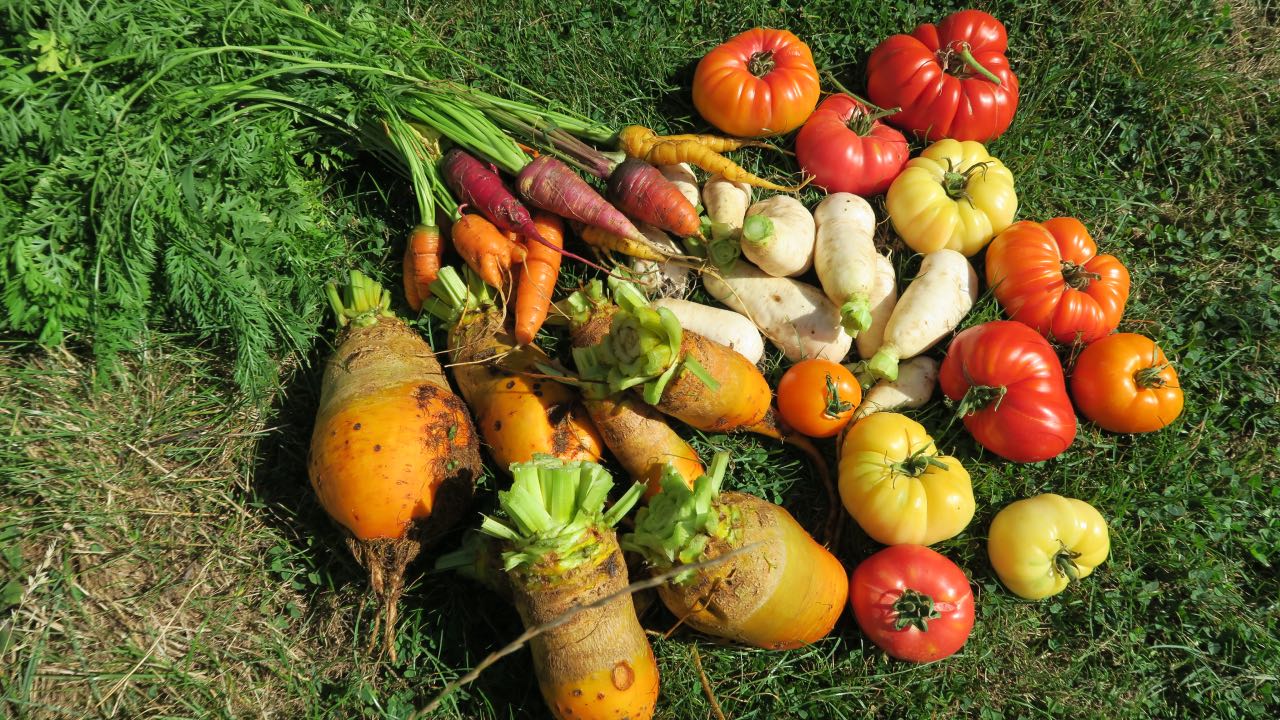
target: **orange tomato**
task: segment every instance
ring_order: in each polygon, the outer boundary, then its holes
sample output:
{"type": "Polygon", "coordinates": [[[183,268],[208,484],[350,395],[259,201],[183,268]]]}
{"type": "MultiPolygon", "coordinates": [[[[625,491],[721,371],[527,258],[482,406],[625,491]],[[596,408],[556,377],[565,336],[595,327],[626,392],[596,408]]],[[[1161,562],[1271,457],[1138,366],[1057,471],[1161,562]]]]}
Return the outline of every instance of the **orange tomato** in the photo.
{"type": "Polygon", "coordinates": [[[1121,320],[1130,290],[1130,276],[1124,265],[1113,255],[1098,254],[1096,245],[1083,224],[1077,218],[1057,217],[1041,223],[1022,221],[1009,226],[991,242],[986,254],[986,276],[993,293],[1010,318],[1034,328],[1048,339],[1065,344],[1093,342],[1114,331],[1121,320]]]}
{"type": "Polygon", "coordinates": [[[835,436],[847,425],[862,396],[861,387],[851,372],[840,364],[821,359],[808,359],[795,364],[783,375],[778,384],[777,401],[778,410],[785,423],[806,436],[820,438],[835,436]]]}
{"type": "Polygon", "coordinates": [[[801,126],[815,109],[819,95],[819,76],[808,46],[788,30],[755,28],[738,35],[709,52],[698,64],[693,81],[693,102],[698,111],[708,122],[728,134],[744,137],[757,137],[787,133],[801,126]]]}
{"type": "Polygon", "coordinates": [[[1071,379],[1071,390],[1077,409],[1087,418],[1109,431],[1121,433],[1140,433],[1158,430],[1169,424],[1182,413],[1184,400],[1176,371],[1157,344],[1146,336],[1130,333],[1119,333],[1102,338],[1086,347],[1076,361],[1071,379]]]}

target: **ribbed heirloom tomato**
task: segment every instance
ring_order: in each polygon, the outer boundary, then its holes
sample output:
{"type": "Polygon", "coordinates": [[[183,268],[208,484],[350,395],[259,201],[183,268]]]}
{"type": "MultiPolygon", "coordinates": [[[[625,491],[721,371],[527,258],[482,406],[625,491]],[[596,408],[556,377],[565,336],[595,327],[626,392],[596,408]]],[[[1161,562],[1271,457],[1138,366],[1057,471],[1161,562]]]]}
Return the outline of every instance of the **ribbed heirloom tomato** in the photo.
{"type": "Polygon", "coordinates": [[[792,33],[785,30],[755,28],[738,35],[712,50],[698,64],[693,81],[693,102],[699,113],[714,126],[731,135],[750,137],[783,134],[801,126],[813,111],[819,98],[819,76],[808,46],[792,33]]]}
{"type": "Polygon", "coordinates": [[[1000,456],[1013,461],[1026,463],[1042,461],[1060,455],[1072,442],[1076,433],[1076,417],[1068,396],[1060,361],[1049,342],[1026,325],[1010,321],[994,321],[966,329],[955,337],[940,368],[939,380],[946,397],[958,402],[964,425],[981,445],[1000,456]]]}
{"type": "Polygon", "coordinates": [[[1018,202],[1012,174],[1002,162],[989,154],[981,143],[970,141],[943,140],[934,143],[910,161],[890,186],[886,196],[886,209],[895,230],[907,245],[917,252],[926,254],[945,248],[973,256],[1010,225],[1016,213],[1018,202]]]}
{"type": "Polygon", "coordinates": [[[903,133],[879,121],[880,113],[874,113],[864,104],[845,94],[831,95],[821,103],[796,136],[796,159],[805,173],[813,176],[813,183],[831,193],[844,192],[867,196],[883,193],[906,165],[909,155],[909,147],[903,133]]]}
{"type": "Polygon", "coordinates": [[[1107,523],[1096,508],[1081,500],[1046,493],[1012,503],[1001,510],[993,519],[988,535],[988,554],[993,568],[1002,582],[1014,593],[1026,599],[1041,599],[1062,592],[1069,583],[1088,576],[1108,556],[1110,544],[1107,523]]]}
{"type": "Polygon", "coordinates": [[[957,565],[941,554],[920,545],[903,544],[890,547],[876,553],[861,563],[851,577],[849,599],[859,628],[878,646],[895,658],[919,663],[935,661],[952,655],[964,645],[974,626],[974,600],[968,578],[957,565]]]}
{"type": "Polygon", "coordinates": [[[1078,342],[1088,344],[1114,331],[1120,322],[1130,290],[1130,276],[1124,265],[1113,255],[1097,255],[1097,247],[1084,225],[1077,218],[1057,217],[1041,223],[1022,221],[1012,225],[996,236],[988,248],[986,258],[987,283],[1008,316],[1033,328],[1049,339],[1065,344],[1078,342]]]}
{"type": "Polygon", "coordinates": [[[844,505],[868,536],[884,544],[913,544],[930,545],[955,536],[968,525],[976,510],[969,473],[957,458],[942,455],[922,425],[899,413],[883,412],[872,414],[858,421],[842,439],[839,456],[839,492],[844,505]]]}
{"type": "Polygon", "coordinates": [[[989,14],[975,10],[965,10],[950,15],[937,25],[923,23],[910,35],[894,35],[877,46],[867,62],[867,94],[873,103],[886,108],[900,107],[901,111],[887,118],[890,123],[933,140],[948,138],[986,142],[1001,135],[1010,125],[1018,105],[1018,80],[1011,70],[1006,56],[1007,38],[1004,26],[989,14]]]}
{"type": "Polygon", "coordinates": [[[1085,348],[1078,357],[1072,373],[1071,388],[1076,405],[1082,414],[1105,429],[1121,433],[1138,433],[1155,431],[1165,427],[1182,413],[1184,399],[1176,371],[1157,344],[1146,336],[1130,333],[1119,333],[1101,339],[1085,348]]]}

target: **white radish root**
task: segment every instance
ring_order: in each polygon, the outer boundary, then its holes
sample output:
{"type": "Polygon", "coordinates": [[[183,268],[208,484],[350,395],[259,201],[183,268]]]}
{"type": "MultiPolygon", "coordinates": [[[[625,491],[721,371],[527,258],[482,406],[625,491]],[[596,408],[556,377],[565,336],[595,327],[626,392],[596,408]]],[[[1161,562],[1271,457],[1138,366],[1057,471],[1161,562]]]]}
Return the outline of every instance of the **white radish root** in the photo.
{"type": "Polygon", "coordinates": [[[704,285],[709,293],[719,301],[749,318],[772,343],[792,362],[807,358],[822,358],[839,363],[850,351],[852,339],[841,327],[838,310],[817,287],[788,278],[774,278],[744,260],[739,260],[728,270],[715,274],[708,272],[703,274],[704,285]]]}
{"type": "Polygon", "coordinates": [[[745,183],[729,181],[720,176],[714,176],[707,181],[702,190],[703,206],[712,225],[713,239],[731,238],[736,239],[741,231],[748,207],[751,203],[752,187],[745,183]]]}
{"type": "Polygon", "coordinates": [[[653,308],[665,307],[673,313],[683,328],[737,351],[753,364],[757,364],[763,356],[764,341],[757,327],[745,316],[735,311],[713,307],[677,298],[663,297],[651,302],[653,308]]]}
{"type": "Polygon", "coordinates": [[[899,299],[885,329],[883,343],[866,366],[878,378],[897,379],[899,360],[913,357],[927,350],[955,329],[972,307],[978,296],[978,279],[974,269],[966,257],[957,251],[942,249],[926,255],[918,273],[899,299]]]}
{"type": "Polygon", "coordinates": [[[696,177],[689,163],[678,163],[680,164],[658,166],[659,170],[664,177],[675,185],[695,209],[702,205],[700,193],[696,177]]]}
{"type": "Polygon", "coordinates": [[[874,243],[875,216],[872,208],[862,197],[848,193],[833,193],[820,203],[813,214],[816,225],[816,241],[814,264],[820,282],[829,299],[839,307],[844,328],[854,337],[865,331],[873,322],[870,297],[877,275],[876,259],[878,255],[874,243]]]}
{"type": "Polygon", "coordinates": [[[870,294],[871,325],[856,337],[856,344],[859,355],[865,359],[872,357],[883,343],[884,331],[896,305],[898,298],[895,270],[891,259],[883,255],[876,254],[877,273],[870,294]]]}
{"type": "MultiPolygon", "coordinates": [[[[633,259],[630,264],[630,269],[635,274],[634,281],[643,288],[648,295],[655,296],[683,297],[691,291],[691,269],[685,265],[674,262],[666,262],[660,263],[648,260],[633,259]]],[[[683,250],[668,234],[660,229],[646,223],[636,222],[636,226],[646,238],[659,247],[675,255],[683,254],[683,250]]]]}
{"type": "Polygon", "coordinates": [[[916,408],[924,406],[930,400],[937,382],[939,363],[930,357],[915,357],[900,364],[898,377],[896,381],[879,380],[866,394],[853,415],[853,422],[873,413],[891,411],[904,408],[916,408]]]}
{"type": "Polygon", "coordinates": [[[794,197],[787,195],[776,195],[755,203],[747,210],[741,235],[742,254],[765,272],[776,277],[795,277],[808,271],[813,262],[816,229],[813,215],[794,197]]]}

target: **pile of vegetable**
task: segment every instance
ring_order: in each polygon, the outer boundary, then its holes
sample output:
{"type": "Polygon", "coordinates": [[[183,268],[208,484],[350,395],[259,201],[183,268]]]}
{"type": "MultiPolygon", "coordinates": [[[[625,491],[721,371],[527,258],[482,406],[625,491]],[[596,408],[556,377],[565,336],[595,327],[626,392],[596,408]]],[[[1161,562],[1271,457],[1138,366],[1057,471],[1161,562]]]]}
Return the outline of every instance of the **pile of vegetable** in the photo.
{"type": "MultiPolygon", "coordinates": [[[[174,52],[169,67],[211,55],[270,57],[259,72],[172,93],[240,117],[288,109],[293,124],[332,134],[407,178],[416,205],[400,257],[404,301],[354,269],[344,292],[326,290],[341,332],[327,365],[307,467],[317,498],[346,535],[382,609],[383,646],[394,661],[396,609],[408,567],[422,551],[457,539],[449,530],[479,521],[467,509],[486,454],[501,478],[496,511],[477,524],[487,538],[441,559],[442,568],[466,567],[512,601],[528,629],[539,687],[556,717],[651,717],[659,701],[659,670],[628,588],[628,567],[651,573],[663,606],[685,628],[748,645],[785,652],[836,631],[846,602],[864,636],[897,659],[928,663],[959,651],[973,627],[975,599],[966,572],[929,547],[968,531],[980,503],[967,468],[906,413],[932,402],[936,382],[954,416],[990,455],[981,462],[1047,463],[1071,448],[1080,416],[1113,433],[1158,432],[1182,412],[1176,371],[1153,339],[1120,332],[1131,280],[1120,259],[1099,252],[1084,223],[1074,218],[1019,221],[1014,175],[986,146],[1014,121],[1019,85],[1006,57],[1005,27],[985,13],[969,9],[884,41],[867,60],[867,102],[842,89],[821,102],[821,78],[805,43],[785,30],[751,29],[707,53],[693,76],[692,101],[707,122],[729,135],[662,135],[638,125],[609,129],[513,84],[503,98],[433,74],[410,57],[369,58],[362,24],[335,29],[300,5],[285,2],[270,19],[297,32],[278,47],[218,46],[174,52]],[[829,496],[827,526],[807,529],[784,508],[732,488],[734,458],[718,452],[707,465],[688,441],[693,430],[710,435],[747,431],[798,449],[829,496]],[[743,169],[723,153],[786,149],[786,135],[796,130],[795,155],[804,179],[762,178],[743,169]],[[856,559],[841,541],[847,520],[884,550],[856,559]],[[964,325],[985,291],[1009,319],[964,325]],[[606,512],[613,477],[600,462],[613,462],[632,484],[606,512]],[[391,307],[405,307],[432,329],[433,347],[391,307]],[[559,274],[571,262],[589,279],[562,293],[559,274]],[[774,388],[761,365],[780,356],[784,367],[774,388]],[[346,91],[321,103],[313,90],[330,83],[346,91]],[[810,183],[826,196],[808,205],[796,193],[810,183]],[[641,506],[619,540],[613,530],[635,504],[641,506]],[[542,348],[552,336],[567,339],[554,354],[542,348]]],[[[1105,562],[1110,546],[1104,515],[1085,501],[1047,493],[1008,504],[986,530],[992,570],[1009,591],[1031,600],[1061,593],[1105,562]]],[[[407,30],[389,29],[401,48],[414,47],[407,30]]]]}

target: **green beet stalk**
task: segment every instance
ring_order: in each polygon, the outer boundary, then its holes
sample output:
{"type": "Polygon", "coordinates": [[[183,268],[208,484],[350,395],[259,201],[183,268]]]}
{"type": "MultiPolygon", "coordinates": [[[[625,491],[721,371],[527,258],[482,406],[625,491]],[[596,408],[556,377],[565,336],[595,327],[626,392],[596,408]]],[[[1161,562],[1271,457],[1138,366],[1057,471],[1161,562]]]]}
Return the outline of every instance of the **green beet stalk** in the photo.
{"type": "Polygon", "coordinates": [[[483,518],[480,531],[500,540],[505,548],[502,555],[504,569],[522,571],[539,575],[564,573],[597,558],[608,549],[596,540],[600,531],[613,527],[638,501],[645,489],[644,484],[635,484],[608,509],[604,507],[614,481],[608,472],[598,464],[587,462],[565,463],[549,455],[537,454],[532,461],[511,464],[512,482],[511,489],[499,493],[499,507],[508,519],[504,522],[489,516],[483,518]]]}
{"type": "MultiPolygon", "coordinates": [[[[715,382],[700,364],[682,352],[683,331],[677,318],[666,308],[651,309],[646,297],[632,283],[610,277],[609,285],[619,310],[612,316],[609,333],[596,345],[574,348],[572,352],[579,376],[583,381],[603,385],[609,393],[617,393],[638,386],[646,403],[655,404],[659,402],[666,387],[679,369],[686,368],[705,383],[714,387],[715,382]]],[[[586,309],[600,302],[588,296],[570,300],[569,305],[576,309],[586,309]]]]}
{"type": "MultiPolygon", "coordinates": [[[[662,488],[637,514],[635,530],[619,540],[623,549],[639,553],[656,570],[664,572],[678,566],[701,561],[708,545],[713,540],[734,541],[733,533],[737,524],[739,510],[718,503],[721,485],[728,465],[728,453],[720,452],[715,455],[706,474],[698,478],[691,490],[670,464],[666,466],[661,480],[662,488]]],[[[685,582],[696,576],[694,570],[675,575],[676,584],[685,582]]]]}

